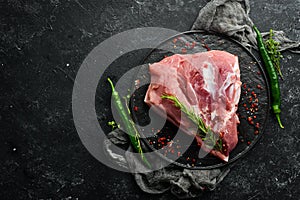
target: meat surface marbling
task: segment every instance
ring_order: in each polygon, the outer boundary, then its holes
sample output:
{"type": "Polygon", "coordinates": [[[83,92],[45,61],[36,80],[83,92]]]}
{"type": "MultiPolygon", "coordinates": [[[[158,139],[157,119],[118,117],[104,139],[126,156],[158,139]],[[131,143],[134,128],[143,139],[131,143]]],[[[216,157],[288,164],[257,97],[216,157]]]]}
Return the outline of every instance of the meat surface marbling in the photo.
{"type": "MultiPolygon", "coordinates": [[[[189,134],[196,135],[196,133],[188,131],[192,122],[185,116],[181,116],[181,111],[177,108],[168,100],[164,100],[160,97],[164,94],[171,94],[175,96],[188,108],[192,110],[203,119],[206,124],[211,128],[214,133],[220,134],[224,146],[222,151],[211,150],[211,153],[224,161],[228,161],[229,153],[236,145],[238,140],[237,131],[237,127],[239,120],[236,113],[241,91],[240,71],[238,61],[238,57],[227,52],[216,50],[211,51],[184,55],[176,54],[165,58],[159,62],[150,65],[149,69],[151,77],[151,81],[145,97],[145,102],[151,106],[156,106],[167,113],[168,118],[171,122],[185,130],[189,134]]],[[[197,141],[202,144],[201,138],[196,136],[197,141]]]]}

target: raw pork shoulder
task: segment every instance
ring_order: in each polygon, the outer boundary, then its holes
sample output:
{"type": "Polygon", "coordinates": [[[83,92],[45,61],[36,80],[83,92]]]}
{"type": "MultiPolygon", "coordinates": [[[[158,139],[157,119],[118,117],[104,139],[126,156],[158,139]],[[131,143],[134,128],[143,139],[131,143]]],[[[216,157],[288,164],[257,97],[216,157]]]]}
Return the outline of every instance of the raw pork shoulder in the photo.
{"type": "MultiPolygon", "coordinates": [[[[216,50],[211,51],[184,55],[177,54],[165,58],[158,63],[150,64],[149,69],[151,76],[151,81],[145,97],[145,102],[151,106],[153,105],[166,112],[169,120],[176,125],[181,127],[189,134],[196,135],[196,133],[192,133],[188,130],[192,122],[185,116],[181,116],[180,110],[174,106],[172,101],[160,98],[164,94],[172,94],[189,109],[194,111],[197,115],[201,117],[207,126],[211,128],[213,132],[219,134],[222,139],[223,147],[222,151],[212,150],[211,153],[224,161],[228,161],[229,153],[236,145],[238,141],[237,132],[237,125],[239,121],[236,111],[240,96],[241,83],[240,78],[240,71],[238,61],[238,57],[227,52],[216,50]]],[[[196,136],[198,142],[201,146],[203,143],[200,137],[196,136]]]]}

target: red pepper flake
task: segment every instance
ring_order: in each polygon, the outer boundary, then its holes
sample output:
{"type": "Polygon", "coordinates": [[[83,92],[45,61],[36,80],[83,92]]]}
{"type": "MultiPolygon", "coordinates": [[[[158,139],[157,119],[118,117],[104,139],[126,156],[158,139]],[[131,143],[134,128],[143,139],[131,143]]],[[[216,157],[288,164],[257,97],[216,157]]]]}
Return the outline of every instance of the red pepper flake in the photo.
{"type": "Polygon", "coordinates": [[[247,87],[246,83],[244,83],[243,86],[244,89],[248,88],[247,87]]]}
{"type": "Polygon", "coordinates": [[[173,148],[171,151],[172,154],[175,154],[173,153],[175,152],[173,148]]]}
{"type": "Polygon", "coordinates": [[[258,123],[256,123],[255,127],[258,128],[260,128],[260,124],[258,123]]]}
{"type": "Polygon", "coordinates": [[[135,81],[135,86],[139,86],[140,84],[140,80],[138,79],[136,80],[135,81]]]}
{"type": "Polygon", "coordinates": [[[193,41],[191,46],[190,49],[193,49],[195,47],[196,43],[197,42],[193,41]]]}
{"type": "Polygon", "coordinates": [[[252,117],[255,119],[258,117],[255,115],[252,117]]]}
{"type": "Polygon", "coordinates": [[[222,130],[220,133],[220,137],[223,138],[224,134],[224,132],[222,130]]]}
{"type": "Polygon", "coordinates": [[[247,104],[245,103],[242,105],[245,107],[247,107],[247,104]]]}
{"type": "Polygon", "coordinates": [[[188,157],[185,159],[188,161],[191,159],[188,157]]]}
{"type": "Polygon", "coordinates": [[[248,117],[247,120],[248,122],[252,122],[253,121],[252,117],[248,117]]]}
{"type": "Polygon", "coordinates": [[[253,98],[251,97],[249,97],[249,102],[252,102],[253,98]]]}
{"type": "Polygon", "coordinates": [[[249,141],[248,140],[247,145],[250,145],[251,143],[251,141],[249,141]]]}
{"type": "Polygon", "coordinates": [[[180,157],[181,153],[182,152],[177,152],[177,156],[180,157]]]}
{"type": "Polygon", "coordinates": [[[257,86],[258,89],[262,89],[262,87],[259,83],[257,86]]]}
{"type": "Polygon", "coordinates": [[[173,41],[174,45],[176,43],[178,39],[176,38],[174,38],[173,41]]]}
{"type": "Polygon", "coordinates": [[[257,130],[255,130],[254,134],[257,135],[259,134],[259,131],[257,130]]]}
{"type": "Polygon", "coordinates": [[[183,53],[187,53],[187,49],[186,48],[182,48],[181,51],[183,53]]]}
{"type": "Polygon", "coordinates": [[[138,111],[138,107],[136,106],[134,106],[134,111],[138,111]]]}
{"type": "Polygon", "coordinates": [[[207,51],[210,51],[211,50],[207,44],[202,44],[203,47],[206,48],[207,51]]]}
{"type": "Polygon", "coordinates": [[[257,108],[259,106],[255,103],[254,103],[250,106],[253,108],[257,108]]]}
{"type": "Polygon", "coordinates": [[[167,142],[168,147],[171,147],[173,143],[174,142],[167,142]]]}
{"type": "Polygon", "coordinates": [[[256,73],[259,75],[261,75],[261,72],[259,71],[256,73]]]}
{"type": "Polygon", "coordinates": [[[186,42],[185,45],[187,47],[191,46],[190,45],[190,43],[186,42]]]}
{"type": "Polygon", "coordinates": [[[149,143],[151,146],[153,144],[151,140],[149,143]]]}
{"type": "Polygon", "coordinates": [[[247,91],[250,92],[250,88],[248,88],[247,91]]]}
{"type": "Polygon", "coordinates": [[[195,164],[196,161],[194,157],[192,160],[192,162],[194,162],[195,164]]]}

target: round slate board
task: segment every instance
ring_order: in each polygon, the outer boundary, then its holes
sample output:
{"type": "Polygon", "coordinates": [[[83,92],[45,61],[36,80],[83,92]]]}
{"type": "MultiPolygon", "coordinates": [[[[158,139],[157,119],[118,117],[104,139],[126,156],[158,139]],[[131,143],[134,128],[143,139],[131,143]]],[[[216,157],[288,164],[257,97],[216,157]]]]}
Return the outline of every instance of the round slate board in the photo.
{"type": "Polygon", "coordinates": [[[130,105],[133,118],[138,125],[138,129],[142,136],[145,143],[162,158],[174,163],[175,164],[186,168],[201,169],[209,169],[223,166],[238,159],[247,153],[255,144],[259,139],[263,133],[269,113],[270,101],[269,87],[266,77],[265,72],[253,54],[238,42],[229,38],[220,35],[210,34],[199,31],[190,31],[175,36],[167,40],[151,51],[151,52],[144,60],[143,66],[138,70],[135,81],[132,87],[134,91],[134,95],[132,96],[130,105]],[[148,105],[144,103],[144,98],[150,82],[150,76],[148,68],[148,64],[160,61],[165,57],[176,53],[181,54],[190,54],[209,50],[223,50],[238,56],[241,74],[241,79],[242,83],[240,100],[237,112],[241,123],[238,125],[239,139],[238,143],[234,150],[230,152],[228,163],[222,161],[218,158],[209,154],[204,157],[200,156],[202,151],[200,149],[195,140],[190,144],[186,144],[186,138],[190,136],[182,132],[175,126],[156,113],[151,111],[148,105]],[[185,138],[175,136],[176,134],[183,135],[185,138]],[[160,125],[152,128],[152,124],[160,125]]]}

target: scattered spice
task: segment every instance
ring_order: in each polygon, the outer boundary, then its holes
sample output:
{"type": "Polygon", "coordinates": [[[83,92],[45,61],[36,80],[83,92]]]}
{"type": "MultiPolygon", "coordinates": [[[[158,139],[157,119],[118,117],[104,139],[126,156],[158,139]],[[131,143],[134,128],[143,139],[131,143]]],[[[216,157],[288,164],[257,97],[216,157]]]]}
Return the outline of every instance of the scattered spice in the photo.
{"type": "MultiPolygon", "coordinates": [[[[258,117],[256,114],[258,112],[259,108],[259,102],[258,93],[255,92],[255,89],[262,89],[262,86],[259,84],[256,85],[255,88],[249,87],[248,86],[246,83],[243,83],[242,88],[242,92],[246,97],[241,99],[243,100],[241,101],[246,100],[246,102],[242,104],[242,106],[247,112],[246,111],[246,116],[239,114],[238,115],[240,119],[245,119],[250,126],[253,126],[254,131],[253,132],[254,135],[258,135],[259,133],[260,124],[258,121],[257,123],[258,117]]],[[[240,141],[243,142],[245,140],[240,138],[240,141]]],[[[241,136],[244,134],[240,134],[241,136]]]]}
{"type": "Polygon", "coordinates": [[[260,128],[260,123],[257,122],[255,126],[255,128],[260,128]]]}
{"type": "MultiPolygon", "coordinates": [[[[208,51],[210,51],[211,50],[207,44],[206,43],[202,43],[202,46],[208,51]]],[[[203,40],[203,42],[204,42],[204,41],[203,40]]]]}
{"type": "Polygon", "coordinates": [[[257,75],[261,75],[261,72],[259,71],[258,70],[257,75]]]}
{"type": "Polygon", "coordinates": [[[262,89],[262,87],[259,83],[257,86],[258,89],[262,89]]]}
{"type": "Polygon", "coordinates": [[[192,49],[196,46],[196,42],[194,41],[193,40],[191,47],[190,45],[190,49],[192,49]]]}

